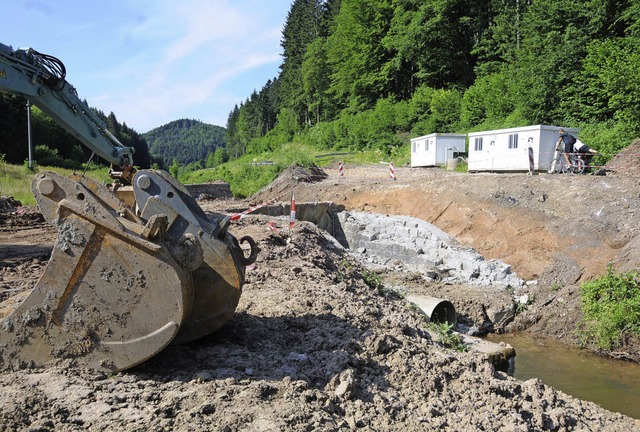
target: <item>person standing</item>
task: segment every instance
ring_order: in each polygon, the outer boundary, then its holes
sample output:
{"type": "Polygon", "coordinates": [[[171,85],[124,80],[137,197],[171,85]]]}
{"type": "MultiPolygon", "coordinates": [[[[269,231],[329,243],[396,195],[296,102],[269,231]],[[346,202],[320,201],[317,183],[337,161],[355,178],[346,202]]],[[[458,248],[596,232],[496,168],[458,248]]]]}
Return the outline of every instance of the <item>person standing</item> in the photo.
{"type": "Polygon", "coordinates": [[[558,131],[559,135],[559,138],[556,144],[556,150],[560,150],[561,148],[566,162],[567,167],[571,167],[572,163],[571,164],[570,154],[573,153],[574,145],[577,141],[575,137],[564,131],[561,127],[558,131]]]}

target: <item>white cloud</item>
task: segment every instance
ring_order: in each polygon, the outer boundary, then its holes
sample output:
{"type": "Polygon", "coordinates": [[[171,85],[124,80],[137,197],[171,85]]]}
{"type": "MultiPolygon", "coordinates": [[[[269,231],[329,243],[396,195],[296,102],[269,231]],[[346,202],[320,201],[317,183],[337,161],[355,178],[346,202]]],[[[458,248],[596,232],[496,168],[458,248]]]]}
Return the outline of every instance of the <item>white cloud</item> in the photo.
{"type": "Polygon", "coordinates": [[[80,96],[93,106],[107,113],[114,112],[119,120],[141,132],[180,118],[193,118],[224,126],[230,111],[277,74],[281,63],[281,32],[292,0],[109,0],[97,3],[80,0],[19,0],[3,5],[3,24],[0,28],[0,42],[18,47],[29,46],[58,58],[66,65],[68,81],[77,88],[80,96]]]}
{"type": "MultiPolygon", "coordinates": [[[[115,112],[119,120],[142,132],[178,118],[195,118],[224,126],[227,116],[233,105],[246,99],[254,89],[260,89],[268,79],[276,75],[281,60],[279,43],[283,21],[265,22],[263,14],[256,10],[247,10],[246,3],[219,1],[154,2],[152,7],[146,9],[147,1],[133,1],[134,12],[145,5],[144,11],[134,19],[128,19],[119,31],[125,44],[122,61],[99,73],[101,81],[119,83],[110,89],[106,85],[91,96],[90,103],[108,112],[115,112]],[[237,83],[237,77],[266,69],[259,82],[246,81],[243,86],[237,83]],[[236,100],[230,104],[231,81],[238,92],[236,100]]],[[[281,19],[284,20],[287,10],[283,10],[281,19]]]]}

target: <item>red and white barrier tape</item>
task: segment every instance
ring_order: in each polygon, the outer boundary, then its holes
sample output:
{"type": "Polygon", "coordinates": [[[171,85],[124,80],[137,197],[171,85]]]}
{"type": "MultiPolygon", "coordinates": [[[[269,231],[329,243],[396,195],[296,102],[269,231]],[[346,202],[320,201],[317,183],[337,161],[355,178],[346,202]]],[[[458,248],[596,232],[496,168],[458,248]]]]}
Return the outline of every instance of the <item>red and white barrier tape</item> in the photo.
{"type": "Polygon", "coordinates": [[[267,201],[265,201],[244,211],[240,213],[233,214],[230,218],[230,220],[235,221],[233,220],[238,220],[242,218],[248,214],[251,213],[256,210],[271,204],[275,202],[281,198],[287,193],[285,191],[277,196],[267,201]]]}

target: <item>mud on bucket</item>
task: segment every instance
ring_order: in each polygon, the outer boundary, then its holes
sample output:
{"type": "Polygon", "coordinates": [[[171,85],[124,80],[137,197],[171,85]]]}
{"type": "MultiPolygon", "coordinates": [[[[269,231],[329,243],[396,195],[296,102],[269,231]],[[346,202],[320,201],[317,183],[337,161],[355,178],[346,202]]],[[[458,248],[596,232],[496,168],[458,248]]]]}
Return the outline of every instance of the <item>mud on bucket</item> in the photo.
{"type": "Polygon", "coordinates": [[[454,305],[448,300],[423,296],[408,296],[407,300],[415,304],[428,316],[430,321],[436,323],[442,323],[455,324],[457,320],[457,316],[454,305]]]}

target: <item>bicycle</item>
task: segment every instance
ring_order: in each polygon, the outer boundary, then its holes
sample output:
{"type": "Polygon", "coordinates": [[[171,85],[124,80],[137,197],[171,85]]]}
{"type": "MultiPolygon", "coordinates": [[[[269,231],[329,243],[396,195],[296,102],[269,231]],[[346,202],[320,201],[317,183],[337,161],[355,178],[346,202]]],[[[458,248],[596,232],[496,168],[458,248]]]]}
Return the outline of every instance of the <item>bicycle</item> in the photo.
{"type": "Polygon", "coordinates": [[[563,152],[558,152],[555,158],[550,162],[549,167],[547,171],[549,174],[558,173],[581,174],[584,172],[587,165],[582,155],[578,153],[569,153],[569,158],[571,162],[571,166],[568,166],[563,152]]]}

